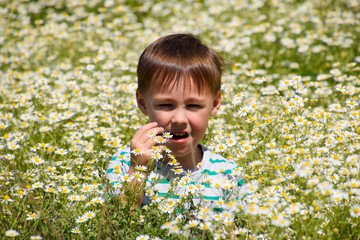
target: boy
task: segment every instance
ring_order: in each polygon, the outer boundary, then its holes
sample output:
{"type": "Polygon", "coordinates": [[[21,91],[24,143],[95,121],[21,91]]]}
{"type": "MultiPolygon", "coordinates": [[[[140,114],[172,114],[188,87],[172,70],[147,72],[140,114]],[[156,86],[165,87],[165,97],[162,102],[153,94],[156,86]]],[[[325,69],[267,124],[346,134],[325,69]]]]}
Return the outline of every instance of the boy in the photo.
{"type": "Polygon", "coordinates": [[[160,38],[148,46],[140,57],[137,70],[138,86],[136,93],[137,104],[141,112],[149,117],[150,123],[140,127],[131,140],[130,149],[120,150],[111,160],[108,170],[108,177],[113,185],[121,188],[120,195],[124,200],[130,192],[138,192],[136,203],[146,205],[165,197],[172,199],[184,199],[189,196],[197,203],[212,203],[215,208],[221,200],[228,199],[231,194],[227,191],[243,184],[236,164],[216,154],[212,153],[203,146],[199,144],[206,130],[209,118],[217,113],[220,107],[221,95],[220,88],[224,62],[212,49],[202,44],[198,38],[190,34],[171,34],[160,38]]]}

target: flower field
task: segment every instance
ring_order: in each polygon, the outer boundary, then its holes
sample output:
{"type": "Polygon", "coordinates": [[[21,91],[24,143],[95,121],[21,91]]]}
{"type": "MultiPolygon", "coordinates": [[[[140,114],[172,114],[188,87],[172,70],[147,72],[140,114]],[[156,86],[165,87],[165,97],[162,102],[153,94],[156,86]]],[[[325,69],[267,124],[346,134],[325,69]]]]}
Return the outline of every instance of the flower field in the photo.
{"type": "MultiPolygon", "coordinates": [[[[184,0],[178,1],[156,0],[73,0],[0,0],[0,238],[37,239],[187,239],[331,239],[360,239],[360,3],[356,0],[297,1],[293,0],[184,0]],[[135,98],[137,61],[144,48],[160,36],[176,32],[197,34],[202,41],[217,50],[229,63],[222,84],[222,105],[218,114],[212,118],[202,144],[237,163],[245,183],[243,189],[248,194],[237,200],[217,203],[223,211],[213,211],[202,206],[177,211],[187,200],[175,202],[161,197],[147,207],[134,210],[112,194],[113,187],[106,179],[107,168],[111,157],[122,147],[128,147],[133,134],[148,121],[137,108],[135,98]]],[[[230,188],[224,183],[220,188],[230,188]]]]}

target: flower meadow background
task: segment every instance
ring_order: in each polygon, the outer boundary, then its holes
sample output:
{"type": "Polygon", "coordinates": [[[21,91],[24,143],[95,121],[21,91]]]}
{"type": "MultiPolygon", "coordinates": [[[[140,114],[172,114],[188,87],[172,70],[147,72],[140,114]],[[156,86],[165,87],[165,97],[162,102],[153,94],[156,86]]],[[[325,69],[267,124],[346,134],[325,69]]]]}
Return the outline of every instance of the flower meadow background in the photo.
{"type": "Polygon", "coordinates": [[[40,0],[36,1],[0,0],[0,238],[13,237],[20,239],[186,239],[190,236],[199,239],[360,239],[360,110],[359,106],[360,66],[360,5],[358,0],[297,1],[293,0],[206,0],[202,1],[88,0],[40,0]],[[230,62],[222,84],[223,99],[221,110],[210,122],[208,131],[203,140],[204,145],[239,164],[249,195],[237,202],[222,203],[223,212],[214,212],[201,208],[195,210],[197,218],[190,212],[178,214],[166,199],[158,204],[173,211],[163,212],[154,206],[131,213],[117,198],[105,197],[112,189],[106,180],[107,166],[112,155],[122,146],[127,146],[135,131],[148,120],[137,110],[134,94],[136,87],[136,63],[143,49],[158,37],[171,32],[193,33],[222,54],[230,62]]]}

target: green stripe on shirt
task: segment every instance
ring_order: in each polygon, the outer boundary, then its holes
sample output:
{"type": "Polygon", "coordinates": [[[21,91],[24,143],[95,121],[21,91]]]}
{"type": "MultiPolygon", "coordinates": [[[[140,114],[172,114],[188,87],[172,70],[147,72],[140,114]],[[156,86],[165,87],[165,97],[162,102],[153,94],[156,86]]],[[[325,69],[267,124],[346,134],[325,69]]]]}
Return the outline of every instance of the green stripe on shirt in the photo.
{"type": "Polygon", "coordinates": [[[220,172],[222,171],[211,171],[207,169],[206,169],[201,172],[204,174],[211,175],[211,176],[220,174],[220,173],[224,174],[228,174],[232,173],[232,170],[228,169],[224,171],[220,172]]]}
{"type": "Polygon", "coordinates": [[[226,163],[227,161],[226,160],[216,159],[210,159],[209,161],[212,163],[226,163]]]}

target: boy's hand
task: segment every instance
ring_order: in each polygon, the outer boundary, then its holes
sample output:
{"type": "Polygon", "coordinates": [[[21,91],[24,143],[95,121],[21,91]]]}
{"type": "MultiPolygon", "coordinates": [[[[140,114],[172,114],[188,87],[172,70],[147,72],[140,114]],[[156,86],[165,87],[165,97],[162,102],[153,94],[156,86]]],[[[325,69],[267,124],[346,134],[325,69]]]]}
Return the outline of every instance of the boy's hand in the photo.
{"type": "MultiPolygon", "coordinates": [[[[155,135],[158,134],[164,132],[164,130],[162,127],[158,127],[158,123],[154,122],[151,122],[139,128],[139,129],[135,134],[132,139],[130,143],[131,153],[131,165],[135,164],[136,161],[136,165],[142,165],[147,166],[148,164],[149,159],[152,157],[152,153],[151,149],[155,146],[157,141],[160,137],[155,135]],[[142,151],[142,154],[136,155],[131,151],[135,149],[139,149],[138,150],[142,151]],[[154,135],[155,136],[149,137],[152,135],[154,135]]],[[[160,148],[164,148],[165,150],[165,146],[159,146],[160,148]]]]}

